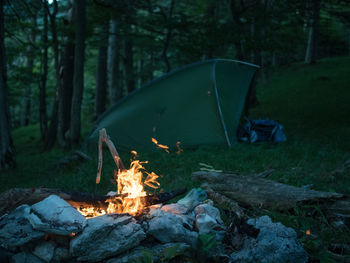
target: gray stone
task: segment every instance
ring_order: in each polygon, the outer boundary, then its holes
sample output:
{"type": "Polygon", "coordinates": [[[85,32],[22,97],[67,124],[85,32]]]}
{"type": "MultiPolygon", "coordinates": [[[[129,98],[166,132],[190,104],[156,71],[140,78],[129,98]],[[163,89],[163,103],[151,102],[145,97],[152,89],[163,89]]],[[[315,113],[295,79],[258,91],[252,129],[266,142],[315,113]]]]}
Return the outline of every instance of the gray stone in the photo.
{"type": "Polygon", "coordinates": [[[190,210],[191,210],[206,199],[207,197],[207,195],[205,191],[201,189],[191,189],[184,198],[180,199],[177,203],[182,205],[186,207],[190,210]]]}
{"type": "Polygon", "coordinates": [[[50,262],[53,258],[56,246],[54,242],[47,241],[41,243],[36,246],[32,253],[39,258],[46,262],[50,262]]]}
{"type": "Polygon", "coordinates": [[[43,261],[39,258],[32,254],[28,252],[23,252],[16,254],[11,258],[10,263],[45,263],[45,261],[43,261]]]}
{"type": "Polygon", "coordinates": [[[161,207],[161,211],[162,210],[166,212],[179,215],[183,215],[188,213],[189,209],[185,206],[177,203],[172,203],[174,204],[168,204],[161,207]]]}
{"type": "Polygon", "coordinates": [[[30,211],[31,216],[28,218],[34,229],[40,230],[47,233],[52,233],[60,235],[68,235],[72,233],[78,233],[84,228],[86,224],[86,220],[84,216],[77,211],[77,210],[64,200],[59,197],[55,195],[51,195],[45,199],[33,205],[30,211]]]}
{"type": "Polygon", "coordinates": [[[1,247],[0,248],[0,262],[9,262],[11,257],[14,256],[12,255],[14,254],[9,251],[1,247]]]}
{"type": "Polygon", "coordinates": [[[70,253],[80,261],[98,261],[111,256],[117,255],[138,245],[142,240],[146,238],[146,235],[139,224],[130,216],[123,216],[110,214],[89,219],[87,225],[82,233],[72,240],[70,244],[70,253]]]}
{"type": "Polygon", "coordinates": [[[223,222],[220,216],[220,214],[219,210],[215,207],[208,203],[203,204],[199,205],[195,208],[195,224],[196,228],[200,235],[202,234],[215,233],[216,235],[216,240],[218,241],[222,241],[225,235],[225,227],[223,222]]]}
{"type": "Polygon", "coordinates": [[[70,259],[71,257],[70,253],[68,248],[62,247],[57,247],[54,252],[53,261],[54,262],[59,262],[70,259]]]}
{"type": "Polygon", "coordinates": [[[189,253],[190,249],[189,245],[185,243],[168,243],[164,244],[158,244],[151,246],[140,246],[135,248],[128,253],[124,255],[124,254],[119,257],[110,259],[105,262],[108,263],[119,263],[140,262],[150,262],[145,258],[151,259],[155,262],[162,262],[170,260],[178,256],[183,255],[189,253]]]}
{"type": "Polygon", "coordinates": [[[20,247],[32,241],[37,240],[44,236],[45,233],[40,231],[34,230],[28,219],[30,208],[30,206],[26,205],[21,205],[11,213],[9,215],[3,216],[0,220],[0,246],[12,251],[15,251],[17,247],[20,247]]]}
{"type": "Polygon", "coordinates": [[[245,238],[243,246],[241,250],[231,254],[231,262],[248,262],[275,263],[284,262],[303,263],[308,261],[308,257],[307,254],[300,243],[298,242],[296,232],[291,228],[286,227],[280,223],[273,223],[268,216],[263,216],[256,219],[249,219],[247,223],[255,226],[255,227],[260,229],[260,231],[257,238],[255,239],[249,237],[245,238]]]}
{"type": "Polygon", "coordinates": [[[155,238],[162,243],[177,242],[183,242],[188,244],[195,248],[197,247],[198,237],[198,233],[189,230],[184,227],[182,222],[176,215],[162,211],[163,210],[157,209],[159,210],[153,210],[151,215],[153,218],[149,222],[149,227],[147,233],[151,235],[155,238]]]}

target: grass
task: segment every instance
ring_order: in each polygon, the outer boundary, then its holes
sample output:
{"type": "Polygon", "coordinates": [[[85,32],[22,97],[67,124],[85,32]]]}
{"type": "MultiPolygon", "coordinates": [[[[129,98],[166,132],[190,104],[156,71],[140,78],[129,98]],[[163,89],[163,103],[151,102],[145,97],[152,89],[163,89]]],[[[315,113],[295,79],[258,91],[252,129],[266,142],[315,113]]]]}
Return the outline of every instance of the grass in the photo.
{"type": "MultiPolygon", "coordinates": [[[[237,144],[232,149],[202,146],[196,149],[187,149],[180,155],[158,151],[147,153],[140,153],[140,160],[148,160],[147,169],[161,175],[160,184],[165,191],[185,187],[190,188],[199,186],[201,183],[191,181],[191,173],[199,169],[199,162],[207,163],[218,169],[243,173],[258,173],[268,169],[276,170],[269,178],[297,186],[312,184],[314,189],[350,194],[349,169],[341,173],[331,173],[350,158],[350,124],[348,115],[350,111],[350,93],[348,82],[350,74],[350,56],[320,60],[316,65],[294,64],[285,68],[273,69],[268,86],[258,88],[260,105],[251,112],[251,118],[269,118],[277,120],[284,125],[288,138],[287,142],[280,144],[263,143],[250,145],[246,144],[237,144]]],[[[17,168],[0,174],[0,192],[15,187],[37,187],[41,186],[102,194],[114,188],[109,182],[114,168],[112,158],[105,153],[103,172],[100,185],[94,184],[97,166],[96,162],[74,163],[67,166],[59,165],[59,160],[71,153],[56,148],[49,152],[41,152],[41,148],[38,125],[17,129],[12,132],[17,152],[17,168]]],[[[318,208],[316,206],[306,209],[300,209],[287,213],[279,213],[275,211],[261,211],[267,213],[276,221],[280,221],[296,230],[300,239],[312,257],[323,262],[333,262],[326,250],[329,243],[350,243],[349,231],[342,232],[331,227],[318,208]],[[312,235],[306,236],[305,231],[311,229],[312,235]]],[[[121,156],[125,162],[131,158],[131,154],[123,152],[121,156]]]]}

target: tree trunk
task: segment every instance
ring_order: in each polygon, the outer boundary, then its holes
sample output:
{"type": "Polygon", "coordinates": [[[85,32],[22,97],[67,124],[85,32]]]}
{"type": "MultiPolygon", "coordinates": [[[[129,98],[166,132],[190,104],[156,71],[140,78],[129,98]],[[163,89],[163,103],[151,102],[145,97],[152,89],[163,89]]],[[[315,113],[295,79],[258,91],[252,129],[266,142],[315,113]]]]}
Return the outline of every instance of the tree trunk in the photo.
{"type": "Polygon", "coordinates": [[[15,151],[12,139],[10,125],[10,120],[9,107],[7,99],[7,95],[6,72],[5,47],[4,42],[4,36],[5,38],[4,29],[4,11],[3,13],[4,5],[4,0],[0,0],[0,171],[15,166],[15,151]]]}
{"type": "Polygon", "coordinates": [[[101,41],[99,49],[98,59],[97,76],[96,86],[95,101],[95,119],[96,119],[105,111],[106,107],[107,84],[107,54],[108,48],[106,43],[108,27],[108,24],[104,24],[101,28],[101,41]]]}
{"type": "Polygon", "coordinates": [[[70,126],[71,111],[73,88],[74,62],[74,52],[75,46],[73,42],[69,39],[62,52],[62,65],[60,71],[61,72],[60,93],[59,91],[60,96],[58,110],[58,118],[57,139],[60,145],[64,148],[69,148],[70,144],[66,134],[69,130],[70,126]]]}
{"type": "Polygon", "coordinates": [[[120,46],[118,36],[119,29],[118,28],[118,21],[113,17],[110,21],[109,37],[108,44],[108,65],[109,83],[110,103],[111,105],[115,103],[122,98],[122,87],[120,84],[120,66],[119,68],[120,60],[120,54],[119,56],[120,46]]]}
{"type": "Polygon", "coordinates": [[[74,69],[73,92],[71,114],[70,137],[72,146],[78,144],[80,138],[81,120],[81,108],[83,95],[84,83],[84,62],[85,40],[86,0],[75,0],[76,8],[76,21],[75,44],[74,69]]]}
{"type": "Polygon", "coordinates": [[[42,69],[41,82],[39,86],[39,109],[40,129],[42,142],[46,140],[47,130],[47,119],[46,96],[46,85],[48,70],[48,18],[47,1],[44,1],[43,4],[43,13],[44,11],[43,18],[43,22],[44,26],[42,38],[43,44],[44,45],[43,50],[42,65],[42,69]]]}
{"type": "Polygon", "coordinates": [[[67,35],[66,34],[65,44],[63,48],[61,57],[60,80],[59,100],[58,113],[58,118],[57,139],[61,147],[65,148],[69,148],[70,145],[69,136],[65,135],[68,133],[70,126],[71,111],[73,88],[74,64],[74,51],[75,47],[74,42],[74,34],[72,28],[74,9],[72,5],[67,14],[65,22],[67,35]]]}
{"type": "Polygon", "coordinates": [[[36,33],[35,35],[36,25],[36,14],[33,14],[31,18],[31,22],[32,24],[28,38],[29,45],[27,46],[27,50],[26,69],[28,76],[30,76],[24,88],[22,111],[20,122],[21,127],[22,126],[28,126],[30,117],[31,102],[32,86],[33,64],[34,66],[34,48],[36,33]]]}
{"type": "Polygon", "coordinates": [[[309,64],[315,63],[316,62],[316,58],[317,40],[319,32],[320,11],[320,1],[318,0],[313,0],[312,3],[312,14],[310,26],[309,31],[308,40],[305,58],[305,62],[309,64]]]}
{"type": "Polygon", "coordinates": [[[53,4],[54,6],[52,15],[47,7],[47,10],[50,20],[50,25],[51,29],[54,55],[54,59],[56,78],[55,97],[50,119],[50,124],[48,129],[44,147],[45,150],[51,149],[54,145],[56,141],[57,134],[58,120],[58,114],[59,92],[60,81],[59,62],[59,56],[58,41],[56,23],[56,16],[58,12],[58,7],[57,0],[54,0],[53,4]]]}
{"type": "Polygon", "coordinates": [[[237,0],[238,4],[238,5],[235,4],[236,0],[230,0],[230,8],[232,19],[234,26],[233,30],[234,34],[234,44],[236,52],[236,59],[239,60],[243,60],[244,58],[242,47],[241,38],[242,40],[242,28],[243,26],[241,21],[240,20],[240,4],[237,0]]]}
{"type": "MultiPolygon", "coordinates": [[[[124,51],[124,70],[125,86],[128,93],[131,93],[134,89],[135,91],[135,86],[133,60],[133,42],[131,36],[127,35],[124,40],[124,47],[123,45],[124,51]]],[[[126,26],[126,30],[127,34],[131,34],[131,27],[129,23],[129,19],[126,20],[127,25],[126,26]]]]}

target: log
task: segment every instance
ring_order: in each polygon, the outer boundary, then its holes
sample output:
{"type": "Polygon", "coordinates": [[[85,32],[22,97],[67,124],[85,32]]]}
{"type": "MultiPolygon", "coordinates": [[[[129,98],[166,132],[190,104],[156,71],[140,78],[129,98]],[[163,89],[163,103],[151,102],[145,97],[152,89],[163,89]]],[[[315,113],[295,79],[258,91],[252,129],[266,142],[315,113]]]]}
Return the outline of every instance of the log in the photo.
{"type": "MultiPolygon", "coordinates": [[[[107,209],[108,205],[107,200],[112,200],[117,198],[115,197],[120,197],[121,195],[108,196],[100,195],[95,195],[87,193],[74,192],[64,191],[58,189],[42,188],[29,188],[25,189],[21,188],[14,188],[0,194],[0,216],[15,209],[16,208],[21,205],[24,204],[32,205],[44,199],[53,194],[59,196],[70,204],[75,207],[91,207],[91,206],[105,210],[107,209]]],[[[165,203],[176,197],[185,193],[187,189],[180,189],[174,191],[162,193],[155,194],[151,194],[143,197],[148,206],[161,203],[165,203]]],[[[127,196],[127,193],[122,195],[127,196]]]]}
{"type": "MultiPolygon", "coordinates": [[[[333,201],[339,199],[344,198],[343,194],[309,190],[302,188],[288,185],[262,178],[232,173],[223,173],[198,171],[192,174],[193,179],[207,182],[210,187],[216,192],[221,194],[235,201],[244,206],[265,208],[270,209],[272,208],[282,210],[287,210],[302,204],[329,201],[333,201]]],[[[205,185],[203,187],[205,190],[205,185]]]]}

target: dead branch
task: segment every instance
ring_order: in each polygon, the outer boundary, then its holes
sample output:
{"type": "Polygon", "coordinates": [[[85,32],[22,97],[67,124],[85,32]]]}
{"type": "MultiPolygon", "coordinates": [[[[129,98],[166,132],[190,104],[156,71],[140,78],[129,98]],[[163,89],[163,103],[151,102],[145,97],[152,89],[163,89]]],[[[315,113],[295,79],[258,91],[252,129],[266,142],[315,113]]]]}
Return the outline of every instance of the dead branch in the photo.
{"type": "Polygon", "coordinates": [[[115,147],[113,142],[111,141],[109,136],[108,136],[106,131],[105,128],[104,128],[99,131],[99,153],[98,168],[96,180],[97,185],[100,181],[103,160],[102,155],[102,147],[104,141],[108,147],[111,154],[119,170],[125,170],[125,167],[115,147]]]}

